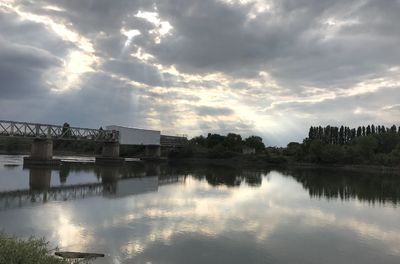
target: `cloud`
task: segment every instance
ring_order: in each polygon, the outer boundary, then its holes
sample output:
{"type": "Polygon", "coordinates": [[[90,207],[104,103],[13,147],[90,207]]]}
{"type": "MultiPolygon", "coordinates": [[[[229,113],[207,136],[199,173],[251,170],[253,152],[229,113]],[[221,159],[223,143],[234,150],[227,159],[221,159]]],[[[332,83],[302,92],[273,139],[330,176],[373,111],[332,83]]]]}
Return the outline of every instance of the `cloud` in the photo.
{"type": "Polygon", "coordinates": [[[233,114],[235,112],[231,109],[226,107],[218,107],[202,106],[198,106],[196,109],[197,114],[203,116],[228,116],[233,114]]]}
{"type": "Polygon", "coordinates": [[[2,98],[8,98],[23,97],[35,95],[35,93],[42,93],[49,89],[45,84],[44,74],[50,69],[55,67],[59,67],[63,64],[61,60],[48,52],[43,50],[28,46],[12,44],[0,39],[0,46],[2,47],[0,51],[0,78],[3,84],[0,88],[0,93],[2,94],[2,98]]]}
{"type": "Polygon", "coordinates": [[[117,74],[141,83],[152,86],[171,86],[172,82],[168,79],[171,75],[162,73],[154,66],[143,62],[135,58],[131,58],[128,60],[114,60],[108,61],[103,64],[103,70],[108,72],[117,74]]]}
{"type": "Polygon", "coordinates": [[[0,75],[2,79],[0,109],[16,103],[23,106],[39,106],[38,110],[4,110],[5,118],[62,120],[70,119],[87,126],[112,121],[139,127],[148,126],[173,133],[185,133],[194,136],[199,133],[231,132],[263,135],[266,142],[285,145],[290,141],[302,139],[307,132],[307,126],[313,124],[340,123],[351,125],[367,122],[396,122],[393,112],[383,108],[396,105],[399,97],[400,50],[399,18],[400,6],[398,1],[346,0],[332,1],[325,0],[299,1],[226,1],[214,0],[194,1],[180,0],[158,1],[104,1],[43,1],[34,4],[26,1],[10,0],[0,5],[0,75]],[[57,111],[58,103],[64,102],[77,108],[95,99],[102,103],[92,105],[84,115],[80,115],[78,111],[57,111]],[[115,98],[114,105],[108,104],[110,98],[115,98]]]}
{"type": "Polygon", "coordinates": [[[400,104],[394,104],[396,105],[391,105],[383,107],[382,110],[387,111],[400,111],[400,104]]]}

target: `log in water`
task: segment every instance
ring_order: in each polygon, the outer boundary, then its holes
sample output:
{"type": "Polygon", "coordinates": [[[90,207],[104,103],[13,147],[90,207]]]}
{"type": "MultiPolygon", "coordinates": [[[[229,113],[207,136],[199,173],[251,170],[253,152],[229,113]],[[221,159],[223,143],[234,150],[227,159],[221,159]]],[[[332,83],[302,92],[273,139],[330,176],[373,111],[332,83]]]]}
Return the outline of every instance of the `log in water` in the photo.
{"type": "Polygon", "coordinates": [[[66,252],[55,252],[55,255],[59,256],[63,258],[91,258],[104,257],[104,254],[98,253],[92,253],[74,252],[70,252],[64,251],[66,252]]]}

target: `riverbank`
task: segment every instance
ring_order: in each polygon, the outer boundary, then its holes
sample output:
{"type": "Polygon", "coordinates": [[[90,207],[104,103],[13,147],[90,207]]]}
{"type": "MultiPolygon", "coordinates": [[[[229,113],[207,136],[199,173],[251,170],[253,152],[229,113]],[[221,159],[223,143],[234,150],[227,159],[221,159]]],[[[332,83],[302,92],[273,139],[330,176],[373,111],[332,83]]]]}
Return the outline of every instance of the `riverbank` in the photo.
{"type": "MultiPolygon", "coordinates": [[[[300,162],[294,161],[290,156],[278,155],[255,154],[251,155],[238,155],[227,158],[209,158],[205,156],[171,158],[159,160],[159,162],[168,162],[172,164],[192,165],[201,166],[205,165],[210,166],[221,166],[253,168],[259,169],[270,168],[292,168],[315,169],[337,169],[351,171],[374,173],[383,173],[400,174],[400,165],[391,167],[380,165],[356,164],[325,164],[300,162]]],[[[66,156],[88,158],[96,156],[89,153],[79,153],[71,151],[56,151],[54,155],[59,157],[66,156]]],[[[28,155],[29,153],[22,152],[10,153],[2,153],[0,150],[0,155],[28,155]]],[[[92,163],[92,161],[75,159],[73,163],[92,163]]],[[[128,161],[136,161],[136,158],[127,158],[128,161]]]]}
{"type": "Polygon", "coordinates": [[[236,157],[221,159],[197,158],[188,158],[170,159],[169,162],[173,164],[178,164],[202,166],[204,165],[215,166],[244,167],[249,167],[258,169],[269,168],[288,168],[311,169],[338,169],[347,171],[351,171],[373,173],[381,173],[400,174],[400,166],[392,167],[376,165],[356,164],[328,164],[306,163],[293,161],[284,156],[271,158],[263,155],[242,155],[236,157]]]}

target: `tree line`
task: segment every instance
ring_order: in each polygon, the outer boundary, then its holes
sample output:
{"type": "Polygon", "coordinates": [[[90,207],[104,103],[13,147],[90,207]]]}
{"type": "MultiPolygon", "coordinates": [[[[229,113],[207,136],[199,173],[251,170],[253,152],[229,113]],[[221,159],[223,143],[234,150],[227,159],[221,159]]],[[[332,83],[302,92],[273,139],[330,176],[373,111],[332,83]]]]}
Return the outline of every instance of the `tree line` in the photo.
{"type": "Polygon", "coordinates": [[[390,128],[383,125],[376,126],[373,124],[366,126],[360,126],[357,128],[351,128],[343,125],[339,127],[333,126],[329,126],[324,127],[318,126],[311,126],[309,130],[308,137],[309,140],[320,140],[327,144],[337,144],[341,145],[346,144],[358,137],[361,137],[373,135],[378,135],[388,133],[395,133],[400,134],[400,125],[397,129],[396,125],[392,125],[390,128]]]}
{"type": "Polygon", "coordinates": [[[314,126],[310,127],[308,137],[304,139],[302,144],[293,142],[288,144],[287,148],[283,149],[283,155],[295,161],[303,162],[316,163],[345,164],[362,164],[375,165],[400,166],[400,129],[395,125],[388,127],[381,125],[368,125],[355,128],[343,126],[338,127],[332,126],[320,127],[322,126],[314,126]]]}
{"type": "Polygon", "coordinates": [[[242,139],[241,135],[233,133],[228,133],[225,137],[224,135],[208,133],[207,137],[202,136],[198,136],[191,139],[190,142],[194,144],[203,146],[210,149],[219,146],[221,146],[235,152],[242,152],[242,148],[245,146],[250,148],[254,148],[257,151],[261,151],[265,149],[265,146],[261,137],[252,135],[244,139],[242,139]]]}
{"type": "Polygon", "coordinates": [[[253,149],[257,153],[261,153],[265,150],[265,146],[261,137],[253,135],[243,139],[241,135],[233,133],[229,133],[226,135],[222,135],[218,134],[208,133],[207,136],[200,135],[190,139],[188,144],[182,149],[173,151],[169,153],[169,157],[174,158],[186,158],[191,157],[202,158],[221,159],[234,157],[240,155],[245,147],[253,149]]]}

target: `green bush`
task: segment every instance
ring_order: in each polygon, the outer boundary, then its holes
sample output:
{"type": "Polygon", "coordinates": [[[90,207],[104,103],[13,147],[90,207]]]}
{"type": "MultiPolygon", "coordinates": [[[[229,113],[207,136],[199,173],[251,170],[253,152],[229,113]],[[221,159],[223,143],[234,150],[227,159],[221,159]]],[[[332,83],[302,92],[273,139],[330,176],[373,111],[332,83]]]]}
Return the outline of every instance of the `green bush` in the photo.
{"type": "Polygon", "coordinates": [[[208,152],[207,157],[213,159],[224,159],[233,157],[238,155],[237,153],[230,151],[225,147],[220,144],[219,144],[215,146],[208,152]]]}
{"type": "Polygon", "coordinates": [[[288,161],[286,157],[279,155],[281,156],[274,156],[276,155],[272,156],[266,157],[266,161],[271,164],[279,165],[286,164],[288,161]]]}
{"type": "MultiPolygon", "coordinates": [[[[0,234],[0,264],[11,264],[61,264],[82,263],[82,261],[72,260],[67,260],[54,256],[49,248],[49,244],[43,239],[38,239],[32,238],[26,239],[22,239],[14,237],[1,233],[0,234]]],[[[87,264],[87,261],[83,262],[87,264]]]]}
{"type": "Polygon", "coordinates": [[[324,163],[339,163],[343,162],[344,156],[344,152],[341,146],[337,145],[326,145],[323,149],[321,155],[321,161],[324,163]]]}
{"type": "Polygon", "coordinates": [[[172,159],[181,158],[189,158],[193,157],[194,150],[195,146],[193,145],[188,144],[183,147],[178,149],[174,149],[168,152],[168,158],[172,159]]]}

